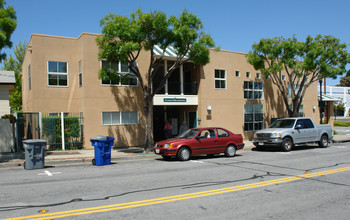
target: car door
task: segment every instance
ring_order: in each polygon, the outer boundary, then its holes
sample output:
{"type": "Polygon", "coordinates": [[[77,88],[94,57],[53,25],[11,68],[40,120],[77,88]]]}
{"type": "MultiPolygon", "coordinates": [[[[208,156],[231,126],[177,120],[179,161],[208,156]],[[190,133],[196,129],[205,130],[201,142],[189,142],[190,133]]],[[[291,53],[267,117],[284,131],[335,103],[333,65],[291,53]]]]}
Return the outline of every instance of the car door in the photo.
{"type": "Polygon", "coordinates": [[[219,128],[217,128],[217,142],[216,153],[221,153],[225,152],[225,151],[227,144],[231,139],[230,135],[229,134],[226,130],[219,128]]]}
{"type": "Polygon", "coordinates": [[[295,126],[294,139],[294,143],[302,143],[306,142],[306,138],[307,138],[305,134],[305,130],[304,121],[303,119],[299,119],[299,121],[298,119],[295,126]]]}
{"type": "Polygon", "coordinates": [[[312,119],[304,119],[305,133],[305,137],[306,137],[305,141],[308,142],[312,142],[316,140],[317,132],[315,128],[314,129],[314,125],[311,120],[312,119]]]}
{"type": "Polygon", "coordinates": [[[201,130],[195,139],[196,139],[196,143],[192,146],[192,153],[193,155],[204,154],[212,154],[217,144],[217,137],[216,139],[215,129],[205,129],[201,130]]]}

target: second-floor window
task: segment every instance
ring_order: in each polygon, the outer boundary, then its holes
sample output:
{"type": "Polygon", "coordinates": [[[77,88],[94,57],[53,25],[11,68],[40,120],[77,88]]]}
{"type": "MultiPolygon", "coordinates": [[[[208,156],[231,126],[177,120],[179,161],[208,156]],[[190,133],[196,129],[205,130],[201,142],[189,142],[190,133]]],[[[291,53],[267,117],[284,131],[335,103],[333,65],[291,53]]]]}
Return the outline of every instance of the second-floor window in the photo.
{"type": "Polygon", "coordinates": [[[138,85],[138,81],[136,76],[129,71],[128,65],[127,63],[117,62],[113,63],[105,61],[102,61],[102,68],[110,68],[114,70],[118,75],[118,77],[112,77],[109,79],[102,80],[102,85],[106,85],[123,86],[136,86],[138,85]]]}
{"type": "Polygon", "coordinates": [[[218,89],[226,89],[226,72],[225,70],[221,70],[215,69],[215,88],[218,89]]]}
{"type": "Polygon", "coordinates": [[[259,100],[263,99],[263,84],[262,82],[244,81],[244,98],[247,99],[255,100],[259,100]]]}
{"type": "Polygon", "coordinates": [[[65,62],[48,61],[48,85],[50,86],[67,87],[68,85],[68,64],[65,62]]]}
{"type": "Polygon", "coordinates": [[[29,65],[28,68],[28,82],[29,90],[31,90],[31,65],[29,65]]]}

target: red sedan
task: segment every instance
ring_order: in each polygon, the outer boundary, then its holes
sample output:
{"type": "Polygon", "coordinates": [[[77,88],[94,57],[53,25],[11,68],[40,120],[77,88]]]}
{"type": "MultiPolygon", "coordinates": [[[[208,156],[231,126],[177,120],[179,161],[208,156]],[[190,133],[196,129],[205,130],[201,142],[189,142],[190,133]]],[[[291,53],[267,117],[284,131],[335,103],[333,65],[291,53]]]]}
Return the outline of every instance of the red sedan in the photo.
{"type": "Polygon", "coordinates": [[[193,128],[186,131],[175,138],[161,141],[156,143],[154,150],[155,154],[161,155],[165,159],[169,159],[172,157],[176,157],[182,161],[188,160],[193,155],[198,155],[205,154],[209,155],[223,153],[228,157],[232,157],[236,155],[236,150],[243,149],[244,145],[242,135],[240,134],[235,134],[225,129],[216,127],[208,127],[206,128],[193,128]]]}

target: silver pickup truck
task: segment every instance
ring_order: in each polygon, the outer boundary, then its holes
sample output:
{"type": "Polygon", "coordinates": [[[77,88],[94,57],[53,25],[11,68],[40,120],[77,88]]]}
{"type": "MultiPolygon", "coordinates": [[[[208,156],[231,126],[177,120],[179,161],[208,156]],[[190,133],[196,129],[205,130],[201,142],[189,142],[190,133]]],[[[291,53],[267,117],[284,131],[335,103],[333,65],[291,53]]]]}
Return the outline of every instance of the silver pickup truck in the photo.
{"type": "Polygon", "coordinates": [[[281,147],[283,151],[290,151],[295,144],[314,143],[318,143],[320,147],[326,148],[328,146],[329,140],[333,139],[332,129],[330,125],[315,125],[311,118],[301,117],[295,118],[289,118],[279,119],[272,123],[269,128],[261,130],[256,132],[254,136],[253,143],[257,148],[257,149],[261,149],[265,146],[270,146],[272,145],[281,147]]]}

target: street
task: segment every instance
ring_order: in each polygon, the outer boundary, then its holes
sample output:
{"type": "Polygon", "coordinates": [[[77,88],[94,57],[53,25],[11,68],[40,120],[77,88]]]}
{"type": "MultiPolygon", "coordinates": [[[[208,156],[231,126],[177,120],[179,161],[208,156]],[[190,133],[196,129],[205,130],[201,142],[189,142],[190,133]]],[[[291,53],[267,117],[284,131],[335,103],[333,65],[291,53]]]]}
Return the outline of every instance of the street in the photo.
{"type": "Polygon", "coordinates": [[[269,148],[263,151],[247,150],[239,151],[236,157],[228,158],[221,155],[212,157],[200,156],[185,162],[180,162],[175,160],[165,161],[160,157],[155,159],[129,162],[122,162],[105,166],[82,165],[78,166],[47,167],[35,170],[25,170],[21,168],[1,168],[0,189],[0,219],[14,218],[19,219],[57,219],[61,218],[72,219],[350,219],[350,143],[338,143],[324,149],[313,145],[296,147],[290,152],[282,152],[274,148],[269,148]]]}

